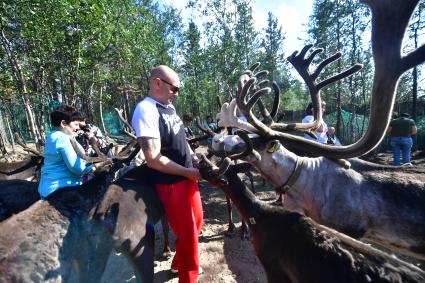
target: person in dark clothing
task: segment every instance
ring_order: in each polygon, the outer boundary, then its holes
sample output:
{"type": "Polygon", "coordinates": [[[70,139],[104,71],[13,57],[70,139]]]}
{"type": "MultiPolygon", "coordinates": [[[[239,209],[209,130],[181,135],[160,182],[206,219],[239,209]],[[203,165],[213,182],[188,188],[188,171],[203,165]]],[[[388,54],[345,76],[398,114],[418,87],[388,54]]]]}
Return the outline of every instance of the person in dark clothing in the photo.
{"type": "MultiPolygon", "coordinates": [[[[183,121],[186,138],[189,142],[189,140],[195,138],[195,135],[193,131],[190,126],[192,121],[192,119],[189,115],[185,114],[183,116],[183,121]]],[[[199,142],[195,142],[193,143],[189,143],[190,146],[193,151],[197,148],[199,147],[199,142]]]]}
{"type": "Polygon", "coordinates": [[[403,113],[399,118],[393,119],[390,123],[387,133],[391,136],[391,144],[393,152],[394,165],[399,166],[400,164],[400,153],[401,151],[403,165],[411,165],[410,160],[411,149],[413,144],[412,135],[416,135],[417,129],[414,120],[410,119],[410,115],[407,113],[403,113]]]}

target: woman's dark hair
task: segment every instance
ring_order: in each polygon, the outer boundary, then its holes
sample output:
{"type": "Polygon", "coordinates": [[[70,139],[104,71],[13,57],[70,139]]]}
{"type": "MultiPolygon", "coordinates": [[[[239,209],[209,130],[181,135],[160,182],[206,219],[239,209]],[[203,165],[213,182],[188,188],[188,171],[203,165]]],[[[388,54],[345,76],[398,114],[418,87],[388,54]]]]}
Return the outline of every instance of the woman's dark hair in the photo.
{"type": "Polygon", "coordinates": [[[72,122],[73,121],[77,121],[80,114],[79,113],[75,108],[67,105],[62,105],[54,110],[50,113],[50,117],[51,123],[53,127],[59,127],[61,123],[63,120],[68,124],[72,122]]]}
{"type": "MultiPolygon", "coordinates": [[[[306,115],[313,115],[313,106],[311,101],[306,108],[305,111],[306,115]]],[[[322,100],[321,105],[322,103],[322,107],[325,106],[326,106],[326,102],[322,100]]]]}
{"type": "Polygon", "coordinates": [[[86,118],[81,112],[77,111],[75,111],[72,116],[71,121],[86,121],[87,124],[88,122],[86,118]]]}
{"type": "Polygon", "coordinates": [[[305,110],[305,114],[308,115],[313,115],[313,106],[311,102],[310,102],[306,108],[305,110]]]}
{"type": "Polygon", "coordinates": [[[188,114],[184,114],[183,117],[183,121],[190,122],[192,121],[192,119],[188,114]]]}

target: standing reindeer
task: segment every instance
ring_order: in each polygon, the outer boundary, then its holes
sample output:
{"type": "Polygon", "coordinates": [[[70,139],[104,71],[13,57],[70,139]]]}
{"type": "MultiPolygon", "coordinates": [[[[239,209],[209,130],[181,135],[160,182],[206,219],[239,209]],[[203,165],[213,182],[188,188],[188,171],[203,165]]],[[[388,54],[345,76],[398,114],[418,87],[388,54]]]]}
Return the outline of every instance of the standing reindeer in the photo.
{"type": "MultiPolygon", "coordinates": [[[[325,60],[311,73],[308,68],[314,57],[322,50],[316,49],[306,59],[305,57],[311,46],[306,46],[299,54],[295,53],[288,58],[303,78],[309,88],[315,111],[315,121],[309,124],[292,124],[274,123],[271,118],[268,123],[264,123],[254,116],[252,109],[262,95],[270,94],[270,88],[256,86],[256,78],[250,70],[244,73],[239,82],[239,93],[236,99],[229,104],[224,104],[221,111],[219,125],[223,127],[236,127],[258,134],[257,138],[252,139],[254,146],[253,154],[244,159],[254,165],[276,190],[285,193],[284,205],[286,209],[303,213],[318,222],[355,236],[363,236],[393,248],[399,249],[425,260],[425,179],[416,177],[408,180],[399,179],[393,167],[381,167],[355,159],[351,160],[354,169],[348,169],[350,163],[339,159],[357,157],[367,153],[378,145],[383,138],[391,117],[395,93],[399,77],[408,69],[425,61],[425,45],[404,56],[401,55],[401,44],[409,19],[419,0],[389,0],[385,1],[363,0],[372,9],[372,44],[375,67],[375,72],[371,100],[371,112],[368,130],[360,140],[350,146],[331,146],[317,143],[286,133],[295,130],[311,133],[320,123],[321,119],[320,89],[359,70],[360,66],[356,65],[344,72],[317,83],[316,80],[324,67],[340,57],[339,53],[325,60]],[[248,118],[249,123],[243,123],[235,119],[235,110],[236,104],[248,118]],[[285,148],[284,145],[310,156],[323,156],[316,158],[301,157],[285,148]],[[379,176],[365,173],[365,169],[379,171],[379,176]]],[[[238,137],[215,136],[213,149],[229,154],[243,150],[247,143],[238,137]]]]}
{"type": "Polygon", "coordinates": [[[203,156],[201,164],[200,172],[210,183],[224,191],[232,200],[251,230],[253,245],[257,255],[264,268],[267,275],[268,282],[275,283],[300,282],[300,283],[319,282],[333,283],[348,282],[423,282],[425,278],[425,272],[413,265],[400,260],[327,227],[318,224],[309,218],[299,213],[286,211],[281,207],[272,206],[262,201],[258,200],[255,196],[238,177],[237,173],[247,171],[247,164],[230,165],[230,159],[226,158],[218,169],[203,156]],[[218,178],[224,173],[228,181],[218,178]]]}

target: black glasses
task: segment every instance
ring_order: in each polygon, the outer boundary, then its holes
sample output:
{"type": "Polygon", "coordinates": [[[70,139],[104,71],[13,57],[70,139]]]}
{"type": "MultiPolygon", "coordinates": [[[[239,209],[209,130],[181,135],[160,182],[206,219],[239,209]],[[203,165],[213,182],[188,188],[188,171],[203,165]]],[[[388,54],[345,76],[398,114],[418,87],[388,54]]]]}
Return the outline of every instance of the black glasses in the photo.
{"type": "Polygon", "coordinates": [[[161,81],[171,86],[170,90],[174,93],[180,92],[179,91],[180,87],[175,86],[167,81],[161,78],[159,78],[161,81]]]}

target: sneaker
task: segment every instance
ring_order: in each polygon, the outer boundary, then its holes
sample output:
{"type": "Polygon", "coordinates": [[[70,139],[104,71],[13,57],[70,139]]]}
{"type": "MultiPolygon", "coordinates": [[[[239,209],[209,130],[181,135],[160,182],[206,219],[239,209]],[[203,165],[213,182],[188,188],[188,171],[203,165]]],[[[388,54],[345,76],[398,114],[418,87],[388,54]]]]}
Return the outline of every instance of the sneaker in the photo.
{"type": "Polygon", "coordinates": [[[176,274],[178,274],[178,270],[174,269],[171,268],[171,273],[176,274]]]}
{"type": "MultiPolygon", "coordinates": [[[[202,267],[200,265],[198,273],[200,275],[204,273],[204,271],[202,267]]],[[[171,273],[176,274],[178,274],[178,270],[174,269],[171,268],[170,271],[171,269],[171,273]]]]}

